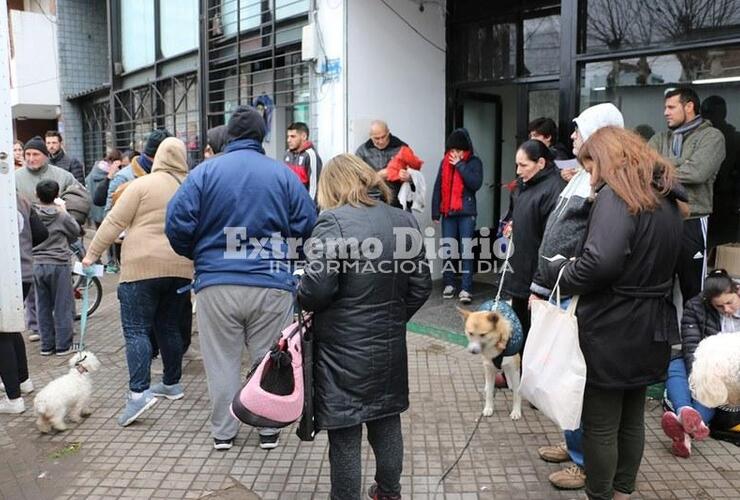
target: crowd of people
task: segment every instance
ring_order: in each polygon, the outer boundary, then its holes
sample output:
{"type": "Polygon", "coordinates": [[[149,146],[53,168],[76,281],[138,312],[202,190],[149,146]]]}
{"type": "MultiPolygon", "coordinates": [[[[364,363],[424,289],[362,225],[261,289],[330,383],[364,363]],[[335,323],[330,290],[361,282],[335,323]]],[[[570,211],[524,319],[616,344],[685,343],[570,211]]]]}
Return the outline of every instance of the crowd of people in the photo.
{"type": "MultiPolygon", "coordinates": [[[[368,140],[353,154],[341,154],[323,164],[304,122],[287,126],[287,149],[281,162],[268,157],[261,146],[268,129],[259,111],[243,105],[234,111],[226,124],[208,131],[203,163],[190,170],[185,144],[163,129],[151,131],[141,152],[110,150],[86,175],[81,163],[65,154],[61,135],[55,131],[14,146],[24,292],[32,334],[40,336],[42,355],[68,355],[73,344],[70,249],[82,235],[83,225],[72,214],[64,195],[84,183],[90,199],[89,222],[96,230],[81,264],[88,267],[100,262],[107,250],[108,271],[120,273],[118,296],[129,378],[126,402],[117,422],[126,428],[162,398],[176,400],[186,396],[181,382],[183,355],[190,348],[193,291],[197,299],[197,323],[211,406],[211,433],[215,450],[231,449],[240,427],[228,408],[240,388],[244,348],[252,360],[261,359],[299,308],[312,312],[315,338],[314,379],[316,426],[328,433],[332,499],[356,499],[361,491],[361,444],[363,423],[376,459],[376,476],[368,494],[377,499],[400,499],[403,444],[400,415],[410,406],[405,325],[433,292],[425,250],[401,259],[395,254],[395,229],[419,229],[414,212],[423,208],[426,195],[421,158],[381,120],[371,122],[368,140]],[[286,240],[310,241],[379,241],[379,252],[358,257],[375,263],[403,261],[382,272],[329,264],[354,257],[352,253],[304,252],[300,279],[286,240]],[[164,368],[161,381],[151,384],[151,360],[160,355],[164,368]]],[[[503,231],[514,247],[504,288],[527,336],[531,301],[548,299],[559,280],[563,308],[577,294],[580,343],[588,368],[581,429],[566,432],[563,444],[537,450],[544,461],[575,463],[549,476],[556,488],[583,489],[593,499],[628,498],[633,491],[644,447],[646,388],[667,378],[666,410],[661,423],[676,456],[690,457],[692,440],[706,439],[715,410],[693,400],[688,381],[696,345],[706,336],[740,331],[740,288],[723,269],[707,273],[707,224],[713,209],[714,181],[725,158],[725,136],[700,114],[699,97],[684,86],[665,93],[667,130],[648,139],[625,128],[622,114],[612,103],[592,106],[573,119],[572,151],[558,142],[555,121],[543,117],[530,123],[530,137],[515,151],[516,174],[503,231]]],[[[470,134],[463,127],[448,135],[431,194],[431,215],[441,234],[465,247],[476,232],[477,196],[486,166],[475,153],[470,134]]],[[[33,391],[21,333],[0,334],[0,371],[7,396],[0,401],[0,413],[23,413],[23,395],[33,391]]],[[[473,255],[448,258],[461,264],[444,268],[442,298],[473,302],[473,255]]],[[[279,447],[280,429],[259,428],[261,449],[279,447]]]]}

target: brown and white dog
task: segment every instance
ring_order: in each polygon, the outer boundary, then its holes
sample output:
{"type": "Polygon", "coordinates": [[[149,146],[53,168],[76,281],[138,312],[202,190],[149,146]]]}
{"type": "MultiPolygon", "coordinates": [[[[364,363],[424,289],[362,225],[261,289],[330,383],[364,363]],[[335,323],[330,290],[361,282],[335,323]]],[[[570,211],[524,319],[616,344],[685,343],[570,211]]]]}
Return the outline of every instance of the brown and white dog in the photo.
{"type": "Polygon", "coordinates": [[[517,420],[521,417],[520,372],[521,359],[519,354],[512,356],[504,357],[500,368],[496,367],[493,360],[503,353],[511,336],[511,325],[506,318],[494,311],[485,311],[473,312],[460,308],[456,308],[464,320],[466,334],[468,338],[467,350],[471,353],[481,355],[485,373],[485,404],[482,414],[486,416],[492,416],[495,391],[495,375],[502,370],[513,393],[513,408],[510,414],[511,420],[517,420]]]}

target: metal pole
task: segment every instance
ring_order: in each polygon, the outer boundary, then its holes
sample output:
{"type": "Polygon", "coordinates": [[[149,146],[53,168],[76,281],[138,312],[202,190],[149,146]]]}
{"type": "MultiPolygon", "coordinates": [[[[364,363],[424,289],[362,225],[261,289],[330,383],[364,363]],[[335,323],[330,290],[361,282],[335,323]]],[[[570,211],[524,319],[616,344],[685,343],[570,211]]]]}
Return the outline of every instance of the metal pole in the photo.
{"type": "Polygon", "coordinates": [[[18,230],[18,212],[17,208],[12,147],[13,139],[10,94],[9,56],[8,51],[9,44],[8,19],[7,0],[0,0],[0,52],[0,253],[3,263],[0,267],[0,332],[17,332],[25,329],[23,313],[22,284],[18,230]]]}

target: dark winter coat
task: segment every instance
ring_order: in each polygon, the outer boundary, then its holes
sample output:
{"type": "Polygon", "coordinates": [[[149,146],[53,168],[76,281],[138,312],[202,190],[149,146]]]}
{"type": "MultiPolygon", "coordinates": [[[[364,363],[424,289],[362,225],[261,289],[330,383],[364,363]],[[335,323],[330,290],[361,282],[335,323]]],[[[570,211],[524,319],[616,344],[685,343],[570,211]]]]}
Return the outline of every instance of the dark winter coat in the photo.
{"type": "MultiPolygon", "coordinates": [[[[408,145],[394,135],[390,134],[389,139],[389,144],[382,150],[375,147],[374,143],[369,139],[364,143],[358,147],[355,154],[358,156],[375,170],[379,171],[386,168],[391,159],[396,156],[401,148],[408,145]]],[[[398,193],[403,183],[400,181],[394,182],[388,181],[387,184],[391,188],[393,195],[392,205],[400,208],[400,204],[398,201],[398,193]]]]}
{"type": "Polygon", "coordinates": [[[511,274],[507,273],[504,283],[504,288],[512,297],[525,298],[530,295],[530,286],[538,265],[540,247],[547,222],[550,214],[556,206],[560,193],[566,184],[556,167],[548,165],[525,183],[520,178],[512,195],[510,206],[510,213],[513,224],[513,252],[510,257],[511,274]]]}
{"type": "MultiPolygon", "coordinates": [[[[463,195],[463,207],[461,211],[453,212],[448,213],[448,217],[469,216],[477,216],[477,207],[476,192],[481,188],[483,181],[483,168],[481,160],[474,153],[472,142],[466,129],[459,129],[464,132],[469,146],[467,150],[471,152],[470,158],[466,161],[459,161],[455,166],[462,178],[464,186],[463,195]]],[[[441,193],[442,171],[443,162],[441,160],[432,196],[432,220],[440,220],[440,207],[442,199],[441,193]]]]}
{"type": "Polygon", "coordinates": [[[108,173],[102,170],[97,163],[88,175],[86,182],[87,191],[92,195],[92,205],[89,214],[89,219],[99,224],[105,217],[105,205],[108,186],[108,173]]]}
{"type": "Polygon", "coordinates": [[[399,414],[409,408],[406,336],[406,323],[428,298],[432,287],[429,269],[421,246],[412,258],[394,260],[394,228],[419,228],[412,214],[382,203],[370,207],[353,207],[348,205],[322,212],[311,236],[322,241],[339,238],[356,238],[360,242],[370,237],[378,238],[382,244],[382,253],[376,258],[349,254],[347,259],[333,260],[307,252],[308,262],[298,290],[299,302],[304,309],[314,311],[315,351],[314,355],[315,411],[318,427],[322,429],[345,428],[376,419],[399,414]],[[395,268],[393,264],[405,266],[394,272],[381,272],[395,268]],[[344,266],[334,270],[328,262],[344,266]]]}
{"type": "Polygon", "coordinates": [[[697,296],[690,300],[685,304],[681,323],[681,329],[682,351],[686,367],[687,373],[691,372],[695,351],[701,341],[705,338],[716,334],[721,331],[721,318],[719,312],[710,304],[706,303],[702,296],[697,296]]]}
{"type": "Polygon", "coordinates": [[[80,184],[85,185],[85,171],[84,166],[78,159],[70,157],[64,150],[60,150],[56,155],[50,155],[49,163],[71,173],[80,184]]]}
{"type": "Polygon", "coordinates": [[[711,122],[705,120],[694,130],[685,135],[680,156],[675,156],[672,151],[673,136],[674,132],[670,130],[656,134],[650,139],[649,144],[662,155],[676,165],[676,176],[688,192],[690,209],[692,218],[701,217],[712,213],[713,203],[713,184],[726,153],[724,137],[721,132],[712,126],[711,122]]]}
{"type": "Polygon", "coordinates": [[[231,285],[273,288],[294,291],[295,283],[292,274],[291,253],[287,247],[288,238],[307,238],[316,220],[316,206],[295,175],[281,163],[265,156],[260,142],[253,139],[239,139],[230,141],[222,154],[211,158],[190,173],[168,204],[165,232],[175,253],[193,260],[195,264],[194,291],[216,285],[231,285]],[[233,233],[227,237],[226,227],[246,231],[237,236],[237,255],[230,255],[229,249],[233,233]]]}
{"type": "MultiPolygon", "coordinates": [[[[664,380],[669,361],[671,341],[679,336],[676,314],[671,298],[674,271],[680,247],[677,243],[682,235],[682,217],[674,200],[662,198],[659,208],[634,215],[629,214],[627,206],[608,185],[599,189],[589,219],[585,243],[581,256],[566,264],[560,284],[562,293],[580,296],[576,312],[578,320],[580,344],[587,366],[587,385],[606,389],[624,389],[639,388],[664,380]]],[[[555,273],[557,266],[551,266],[550,271],[555,273]]]]}

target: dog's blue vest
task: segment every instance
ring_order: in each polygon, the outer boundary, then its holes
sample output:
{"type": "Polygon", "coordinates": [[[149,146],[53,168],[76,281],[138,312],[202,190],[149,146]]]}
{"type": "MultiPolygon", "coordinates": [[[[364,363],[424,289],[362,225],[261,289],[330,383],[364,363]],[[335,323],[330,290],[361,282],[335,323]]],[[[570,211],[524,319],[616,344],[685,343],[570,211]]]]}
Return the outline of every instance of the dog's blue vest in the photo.
{"type": "Polygon", "coordinates": [[[493,359],[493,363],[497,368],[501,368],[501,364],[504,357],[512,356],[521,352],[524,341],[523,331],[521,323],[515,312],[507,302],[503,301],[499,301],[497,306],[495,300],[488,300],[479,307],[477,311],[496,311],[510,322],[512,331],[505,350],[500,355],[493,359]]]}

